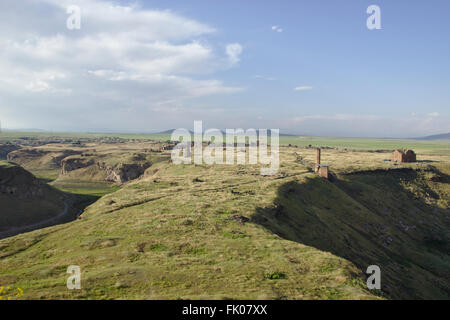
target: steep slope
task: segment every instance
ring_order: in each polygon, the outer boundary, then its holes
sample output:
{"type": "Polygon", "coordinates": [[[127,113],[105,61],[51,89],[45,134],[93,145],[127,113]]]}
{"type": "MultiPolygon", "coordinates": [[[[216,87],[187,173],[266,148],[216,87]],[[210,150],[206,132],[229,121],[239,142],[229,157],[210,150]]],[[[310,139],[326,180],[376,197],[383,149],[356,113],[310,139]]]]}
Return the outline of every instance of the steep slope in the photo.
{"type": "Polygon", "coordinates": [[[406,169],[381,170],[358,172],[343,176],[333,183],[312,176],[302,183],[292,182],[282,185],[273,206],[259,209],[253,220],[284,238],[312,246],[348,259],[364,270],[370,265],[378,265],[382,271],[383,291],[392,298],[413,299],[450,299],[450,282],[448,276],[450,272],[450,243],[449,176],[434,169],[422,169],[416,170],[406,169]]]}
{"type": "Polygon", "coordinates": [[[73,199],[54,189],[37,179],[30,173],[18,165],[6,162],[0,162],[0,203],[1,207],[0,216],[0,238],[21,232],[28,231],[69,220],[75,216],[71,206],[73,199]]]}

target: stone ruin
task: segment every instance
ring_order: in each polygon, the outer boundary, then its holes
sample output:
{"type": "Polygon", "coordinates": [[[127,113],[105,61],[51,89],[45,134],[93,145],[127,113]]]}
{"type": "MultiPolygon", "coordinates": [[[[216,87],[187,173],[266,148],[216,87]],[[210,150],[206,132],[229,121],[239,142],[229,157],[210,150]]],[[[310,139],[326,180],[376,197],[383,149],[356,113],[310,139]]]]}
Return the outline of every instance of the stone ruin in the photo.
{"type": "Polygon", "coordinates": [[[394,151],[392,157],[392,161],[397,162],[405,163],[409,163],[416,162],[416,155],[414,151],[412,150],[406,150],[398,149],[394,151]]]}
{"type": "Polygon", "coordinates": [[[325,164],[321,164],[321,150],[322,149],[318,148],[316,150],[316,158],[315,173],[322,177],[326,179],[329,179],[329,165],[325,164]]]}

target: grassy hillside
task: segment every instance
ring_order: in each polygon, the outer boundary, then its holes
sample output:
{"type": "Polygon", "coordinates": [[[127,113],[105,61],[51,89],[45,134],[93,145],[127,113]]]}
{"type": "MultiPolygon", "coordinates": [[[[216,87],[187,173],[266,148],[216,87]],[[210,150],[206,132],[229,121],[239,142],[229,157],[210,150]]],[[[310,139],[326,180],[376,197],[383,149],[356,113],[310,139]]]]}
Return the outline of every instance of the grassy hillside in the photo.
{"type": "Polygon", "coordinates": [[[17,165],[0,160],[0,201],[2,209],[0,215],[0,237],[4,236],[11,231],[16,229],[20,232],[23,227],[40,224],[23,230],[35,229],[53,224],[52,222],[39,224],[44,221],[55,219],[55,222],[59,222],[70,221],[67,218],[76,214],[71,207],[75,199],[43,183],[34,177],[33,175],[17,165]],[[62,218],[57,218],[60,214],[62,218]]]}
{"type": "MultiPolygon", "coordinates": [[[[302,183],[295,181],[287,183],[279,188],[278,195],[272,206],[260,208],[252,220],[262,225],[284,238],[312,246],[350,260],[363,270],[370,264],[379,265],[382,271],[384,291],[389,297],[407,299],[450,299],[450,285],[447,276],[450,272],[450,260],[448,255],[450,248],[450,224],[448,206],[450,197],[449,190],[438,186],[432,187],[428,182],[434,173],[423,170],[416,171],[411,169],[393,169],[351,174],[346,176],[339,176],[339,180],[332,184],[316,177],[309,177],[302,183]]],[[[437,176],[449,183],[449,177],[440,173],[437,176]]]]}
{"type": "Polygon", "coordinates": [[[372,152],[344,152],[340,150],[327,150],[323,155],[339,180],[326,182],[309,171],[314,149],[282,148],[280,173],[276,176],[262,177],[257,166],[217,166],[174,165],[166,161],[153,164],[140,179],[127,183],[119,190],[104,196],[85,210],[81,220],[17,236],[0,241],[0,283],[14,285],[23,288],[25,299],[71,298],[78,299],[179,299],[211,298],[258,299],[370,299],[382,297],[397,298],[449,298],[448,211],[448,173],[449,153],[418,153],[419,164],[401,166],[384,162],[388,154],[372,152]],[[372,263],[382,267],[382,292],[367,291],[363,270],[372,263]],[[80,265],[82,272],[82,291],[70,291],[65,288],[66,268],[70,265],[80,265]],[[428,169],[431,162],[437,169],[428,169]]]}

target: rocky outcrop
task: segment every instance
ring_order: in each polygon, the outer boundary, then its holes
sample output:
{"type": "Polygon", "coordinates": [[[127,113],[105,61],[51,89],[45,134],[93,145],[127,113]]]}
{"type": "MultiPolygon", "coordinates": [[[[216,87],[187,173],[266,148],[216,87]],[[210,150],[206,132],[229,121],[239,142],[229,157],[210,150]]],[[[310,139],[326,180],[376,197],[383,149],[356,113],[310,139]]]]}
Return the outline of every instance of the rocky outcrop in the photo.
{"type": "Polygon", "coordinates": [[[151,163],[146,162],[141,164],[127,164],[121,163],[113,167],[103,165],[105,164],[100,164],[100,167],[103,167],[107,172],[106,180],[119,183],[124,183],[128,181],[136,179],[142,175],[145,171],[145,170],[151,166],[151,163]]]}
{"type": "Polygon", "coordinates": [[[69,158],[64,158],[61,162],[61,174],[64,175],[70,172],[78,169],[87,167],[95,164],[94,160],[88,158],[76,157],[67,157],[69,158]]]}
{"type": "Polygon", "coordinates": [[[67,150],[62,151],[64,152],[58,153],[52,156],[52,162],[56,165],[62,167],[62,161],[66,158],[73,155],[78,155],[83,153],[81,151],[67,150]]]}

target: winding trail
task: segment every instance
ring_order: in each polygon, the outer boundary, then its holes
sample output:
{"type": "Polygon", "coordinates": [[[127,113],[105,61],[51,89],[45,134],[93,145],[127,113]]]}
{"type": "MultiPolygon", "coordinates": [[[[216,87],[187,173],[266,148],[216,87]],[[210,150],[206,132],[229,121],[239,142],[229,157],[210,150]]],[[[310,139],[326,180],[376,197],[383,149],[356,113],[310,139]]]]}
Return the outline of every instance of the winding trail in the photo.
{"type": "Polygon", "coordinates": [[[65,199],[64,204],[64,208],[62,212],[61,212],[57,215],[53,217],[40,222],[21,227],[14,227],[6,231],[0,232],[0,239],[1,239],[13,236],[21,233],[33,231],[34,230],[43,228],[58,224],[58,220],[63,218],[68,214],[69,210],[69,201],[65,199]]]}

